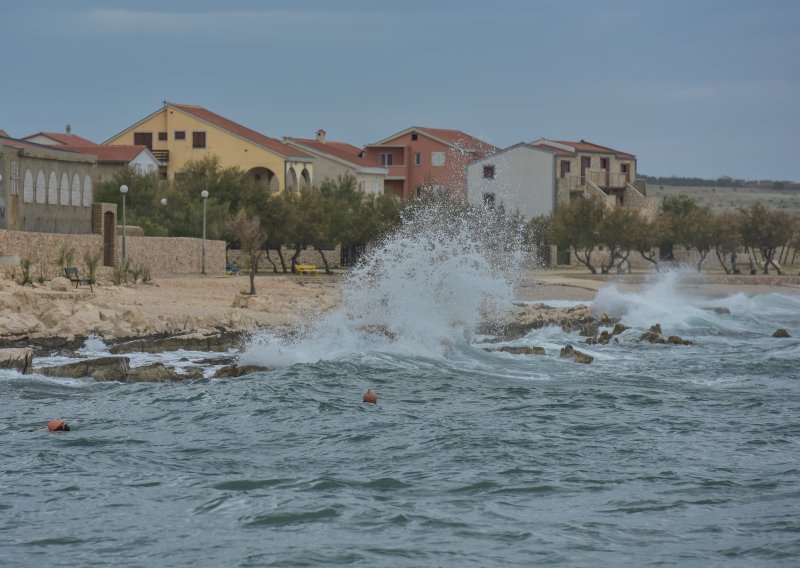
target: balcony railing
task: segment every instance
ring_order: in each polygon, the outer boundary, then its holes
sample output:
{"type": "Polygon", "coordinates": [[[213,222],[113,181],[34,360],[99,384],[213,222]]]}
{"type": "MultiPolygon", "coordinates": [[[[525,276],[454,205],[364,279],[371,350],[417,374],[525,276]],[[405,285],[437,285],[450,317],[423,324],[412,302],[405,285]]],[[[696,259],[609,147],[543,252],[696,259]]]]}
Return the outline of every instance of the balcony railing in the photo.
{"type": "Polygon", "coordinates": [[[167,164],[169,161],[169,150],[151,150],[152,153],[157,160],[162,164],[167,164]]]}

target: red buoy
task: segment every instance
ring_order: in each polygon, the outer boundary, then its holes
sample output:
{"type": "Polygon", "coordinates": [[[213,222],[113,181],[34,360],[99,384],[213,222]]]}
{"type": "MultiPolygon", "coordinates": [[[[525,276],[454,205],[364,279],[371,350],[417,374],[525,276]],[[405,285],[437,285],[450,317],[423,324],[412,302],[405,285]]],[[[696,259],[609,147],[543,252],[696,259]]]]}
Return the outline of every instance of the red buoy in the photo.
{"type": "Polygon", "coordinates": [[[69,431],[70,429],[68,425],[64,420],[60,420],[56,419],[49,422],[47,426],[49,431],[53,432],[54,431],[69,431]]]}
{"type": "Polygon", "coordinates": [[[369,403],[376,404],[378,399],[376,393],[371,389],[367,389],[362,398],[363,402],[369,403]]]}

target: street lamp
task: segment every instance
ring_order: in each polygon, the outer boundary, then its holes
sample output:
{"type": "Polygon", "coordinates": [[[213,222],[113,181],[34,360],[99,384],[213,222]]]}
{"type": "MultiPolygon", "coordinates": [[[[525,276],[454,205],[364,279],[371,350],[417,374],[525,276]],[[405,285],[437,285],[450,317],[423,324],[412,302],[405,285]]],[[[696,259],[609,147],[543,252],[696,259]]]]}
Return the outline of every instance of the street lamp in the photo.
{"type": "Polygon", "coordinates": [[[167,204],[167,200],[166,198],[162,198],[160,201],[160,202],[162,206],[166,206],[167,204]]]}
{"type": "Polygon", "coordinates": [[[120,191],[122,195],[122,263],[121,267],[124,271],[126,264],[126,208],[125,210],[126,202],[126,194],[128,191],[128,185],[120,185],[120,191]]]}
{"type": "Polygon", "coordinates": [[[201,269],[201,273],[205,275],[206,273],[206,252],[205,248],[206,230],[206,204],[209,193],[206,189],[201,191],[201,197],[203,201],[203,221],[202,230],[201,269]]]}

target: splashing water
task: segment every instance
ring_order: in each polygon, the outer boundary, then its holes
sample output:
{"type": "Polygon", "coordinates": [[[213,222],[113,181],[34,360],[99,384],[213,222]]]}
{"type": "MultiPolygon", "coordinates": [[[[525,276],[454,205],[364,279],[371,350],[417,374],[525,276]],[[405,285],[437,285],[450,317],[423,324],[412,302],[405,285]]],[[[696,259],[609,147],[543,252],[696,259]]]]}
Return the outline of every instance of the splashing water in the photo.
{"type": "Polygon", "coordinates": [[[341,307],[317,320],[294,340],[267,333],[256,334],[243,352],[239,363],[271,366],[338,358],[352,353],[378,351],[420,356],[439,357],[470,341],[476,325],[482,317],[510,307],[513,299],[514,277],[523,257],[521,231],[501,214],[488,210],[468,210],[450,202],[442,201],[415,208],[403,218],[401,226],[371,250],[343,281],[341,307]]]}

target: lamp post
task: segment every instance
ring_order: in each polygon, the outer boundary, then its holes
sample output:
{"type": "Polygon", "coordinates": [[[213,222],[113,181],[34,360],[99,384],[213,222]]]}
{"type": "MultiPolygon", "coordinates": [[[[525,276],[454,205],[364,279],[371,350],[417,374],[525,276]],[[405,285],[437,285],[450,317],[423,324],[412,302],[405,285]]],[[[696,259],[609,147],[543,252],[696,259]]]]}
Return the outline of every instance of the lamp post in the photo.
{"type": "Polygon", "coordinates": [[[203,214],[202,237],[201,260],[201,273],[205,275],[206,273],[206,252],[205,248],[206,230],[206,204],[209,193],[206,189],[201,191],[201,196],[203,203],[203,214]]]}
{"type": "Polygon", "coordinates": [[[121,269],[124,270],[126,265],[126,208],[126,194],[128,191],[128,185],[120,185],[120,191],[122,195],[122,260],[121,269]]]}

